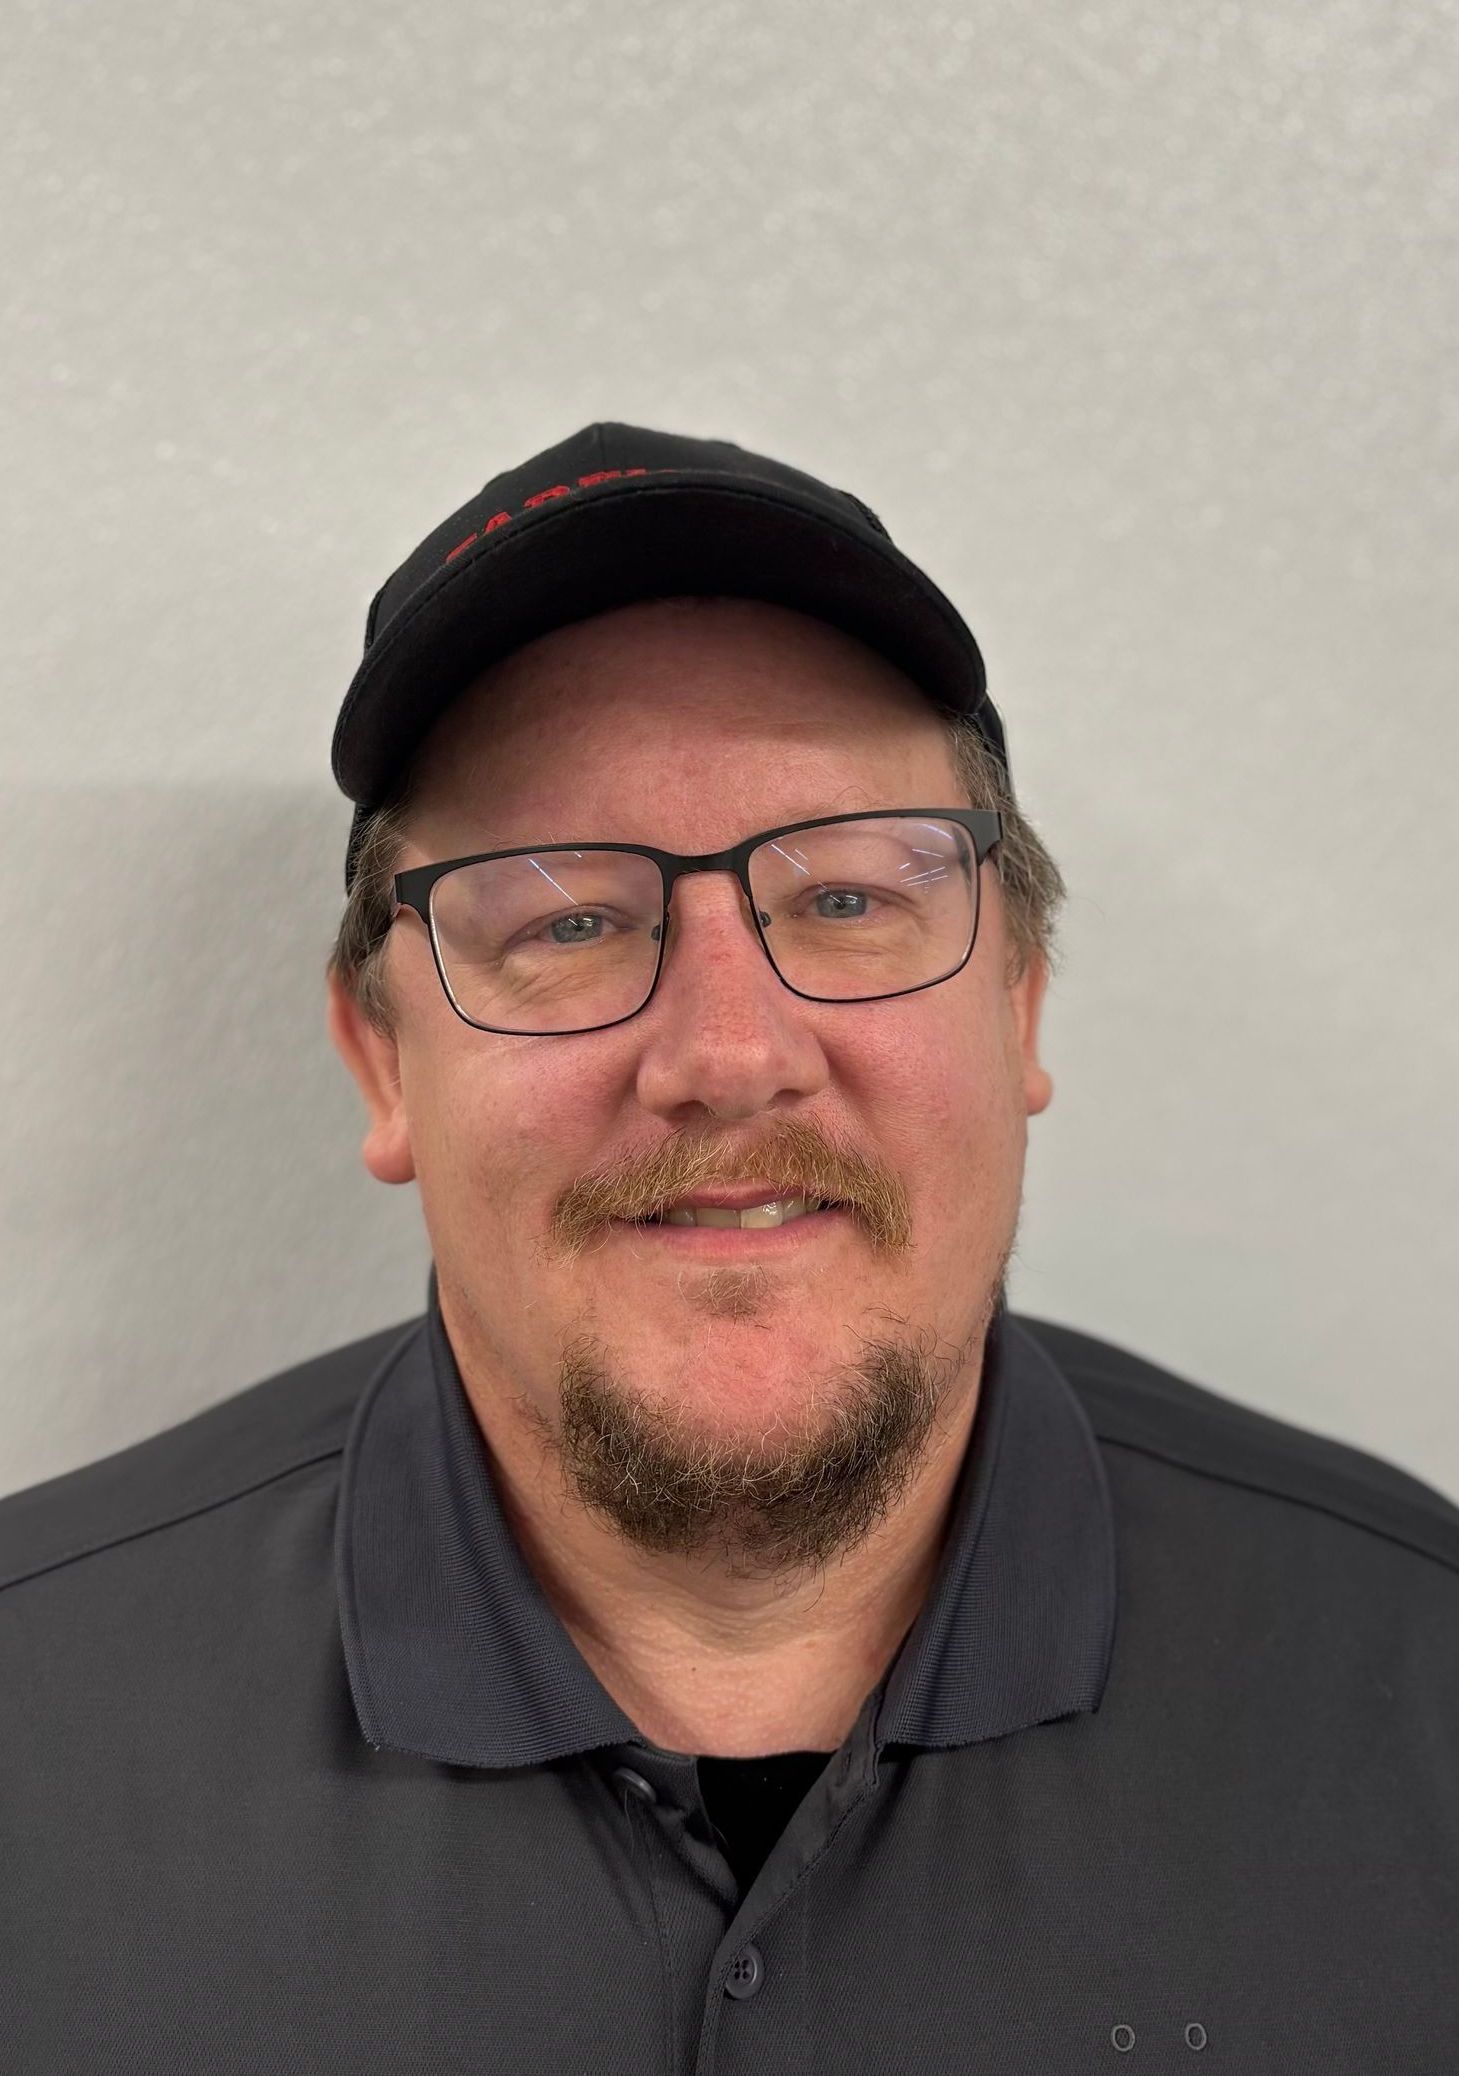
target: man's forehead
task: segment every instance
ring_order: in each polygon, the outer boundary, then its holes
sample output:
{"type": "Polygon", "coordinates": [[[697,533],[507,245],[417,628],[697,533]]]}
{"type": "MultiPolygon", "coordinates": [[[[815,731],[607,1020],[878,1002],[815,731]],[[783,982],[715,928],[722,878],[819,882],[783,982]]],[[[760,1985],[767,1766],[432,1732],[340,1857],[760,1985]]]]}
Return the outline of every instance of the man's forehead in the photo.
{"type": "MultiPolygon", "coordinates": [[[[586,808],[579,793],[565,804],[560,800],[549,810],[528,805],[504,818],[496,801],[475,801],[465,791],[450,811],[452,831],[468,836],[472,850],[508,849],[529,843],[571,842],[582,836],[604,843],[642,843],[666,849],[665,814],[656,813],[654,803],[630,809],[618,798],[586,808]]],[[[725,844],[741,841],[749,835],[842,814],[874,813],[905,806],[956,806],[955,798],[911,801],[889,796],[884,789],[870,788],[858,793],[802,793],[771,809],[763,806],[725,837],[725,844]]],[[[703,848],[720,848],[705,836],[703,848]]]]}
{"type": "Polygon", "coordinates": [[[619,704],[639,690],[663,690],[666,677],[675,679],[691,697],[696,687],[729,684],[738,693],[758,682],[783,702],[782,718],[793,725],[797,690],[804,693],[808,716],[841,688],[875,692],[913,710],[937,705],[921,686],[883,652],[840,627],[800,611],[759,600],[716,596],[649,599],[567,623],[489,662],[468,681],[449,709],[509,710],[518,691],[534,702],[545,693],[570,706],[574,694],[612,696],[619,704]]]}
{"type": "MultiPolygon", "coordinates": [[[[677,597],[640,603],[561,628],[483,670],[441,716],[414,760],[412,822],[429,847],[448,842],[461,853],[586,838],[682,849],[685,799],[696,792],[715,805],[713,836],[697,828],[694,850],[717,848],[756,832],[832,815],[956,800],[942,720],[925,694],[890,663],[841,631],[796,612],[751,600],[677,597]],[[641,638],[622,641],[613,670],[523,671],[531,652],[569,662],[562,643],[586,640],[611,623],[628,636],[669,619],[724,623],[717,607],[761,617],[770,633],[752,652],[762,662],[786,654],[785,676],[696,682],[692,676],[643,683],[642,712],[634,713],[637,676],[621,666],[646,650],[641,638]],[[797,635],[808,626],[829,645],[811,670],[797,635]],[[858,652],[865,660],[860,678],[838,676],[836,662],[858,652]]],[[[590,666],[591,652],[580,647],[576,661],[590,666]]]]}

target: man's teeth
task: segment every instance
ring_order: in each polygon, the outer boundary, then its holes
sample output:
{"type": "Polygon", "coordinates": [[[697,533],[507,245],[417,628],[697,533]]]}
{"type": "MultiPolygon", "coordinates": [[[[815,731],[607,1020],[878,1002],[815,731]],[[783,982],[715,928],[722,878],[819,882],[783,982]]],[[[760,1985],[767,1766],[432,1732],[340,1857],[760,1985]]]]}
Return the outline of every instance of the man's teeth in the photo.
{"type": "Polygon", "coordinates": [[[694,1207],[680,1206],[667,1210],[659,1222],[681,1226],[738,1227],[745,1229],[764,1229],[777,1227],[805,1214],[808,1209],[821,1210],[829,1200],[810,1200],[804,1197],[794,1197],[740,1210],[713,1206],[694,1207]]]}

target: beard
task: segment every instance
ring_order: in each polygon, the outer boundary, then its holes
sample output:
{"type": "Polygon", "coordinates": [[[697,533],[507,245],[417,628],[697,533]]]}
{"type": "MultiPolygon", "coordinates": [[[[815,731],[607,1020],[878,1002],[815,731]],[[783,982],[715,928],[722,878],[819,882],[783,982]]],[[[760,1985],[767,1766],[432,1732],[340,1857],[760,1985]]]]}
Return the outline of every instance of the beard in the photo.
{"type": "MultiPolygon", "coordinates": [[[[729,1577],[783,1577],[790,1583],[850,1552],[889,1516],[926,1456],[944,1407],[948,1405],[975,1349],[981,1354],[993,1317],[1005,1304],[1010,1238],[966,1341],[940,1353],[937,1333],[900,1321],[901,1332],[864,1340],[862,1357],[820,1379],[802,1418],[750,1439],[696,1426],[683,1409],[646,1398],[615,1372],[603,1341],[586,1331],[565,1342],[559,1368],[557,1422],[534,1421],[560,1465],[568,1491],[641,1551],[711,1558],[729,1577]]],[[[736,1271],[708,1278],[699,1295],[702,1306],[728,1317],[754,1307],[755,1295],[736,1271]]]]}

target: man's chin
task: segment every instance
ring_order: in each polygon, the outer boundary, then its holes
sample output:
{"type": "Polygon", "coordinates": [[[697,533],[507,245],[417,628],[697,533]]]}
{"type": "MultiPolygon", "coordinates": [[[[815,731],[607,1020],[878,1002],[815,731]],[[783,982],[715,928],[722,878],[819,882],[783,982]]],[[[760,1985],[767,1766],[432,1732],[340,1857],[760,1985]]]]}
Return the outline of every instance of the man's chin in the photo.
{"type": "Polygon", "coordinates": [[[772,1349],[761,1335],[733,1349],[696,1346],[663,1369],[618,1349],[607,1362],[602,1343],[583,1337],[565,1350],[558,1383],[566,1454],[578,1453],[582,1466],[638,1464],[644,1485],[699,1491],[705,1501],[743,1499],[745,1471],[752,1469],[770,1491],[813,1490],[825,1477],[850,1483],[877,1463],[917,1454],[928,1436],[946,1379],[911,1344],[858,1345],[858,1362],[828,1365],[824,1339],[808,1333],[803,1357],[778,1336],[772,1349]]]}

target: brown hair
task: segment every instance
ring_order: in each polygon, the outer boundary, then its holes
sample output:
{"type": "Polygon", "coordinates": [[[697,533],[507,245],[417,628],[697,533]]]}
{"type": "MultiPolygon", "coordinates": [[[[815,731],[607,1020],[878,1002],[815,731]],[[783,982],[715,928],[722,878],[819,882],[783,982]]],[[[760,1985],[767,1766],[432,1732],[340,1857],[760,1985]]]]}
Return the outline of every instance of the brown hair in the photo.
{"type": "MultiPolygon", "coordinates": [[[[958,781],[972,807],[997,809],[1002,817],[1002,838],[991,854],[1001,887],[1008,944],[1006,986],[1016,985],[1037,955],[1054,975],[1063,961],[1056,939],[1057,915],[1068,891],[1058,866],[1018,806],[1008,774],[976,725],[965,715],[943,715],[958,781]]],[[[383,1035],[392,1035],[394,1014],[383,965],[392,904],[392,880],[406,835],[410,800],[409,780],[393,799],[363,821],[355,874],[327,966],[339,977],[373,1027],[383,1035]]]]}

